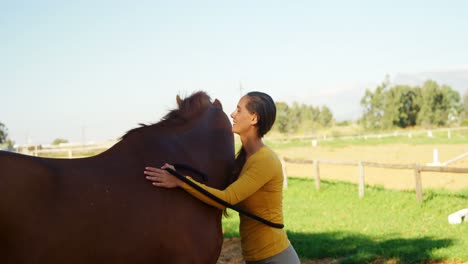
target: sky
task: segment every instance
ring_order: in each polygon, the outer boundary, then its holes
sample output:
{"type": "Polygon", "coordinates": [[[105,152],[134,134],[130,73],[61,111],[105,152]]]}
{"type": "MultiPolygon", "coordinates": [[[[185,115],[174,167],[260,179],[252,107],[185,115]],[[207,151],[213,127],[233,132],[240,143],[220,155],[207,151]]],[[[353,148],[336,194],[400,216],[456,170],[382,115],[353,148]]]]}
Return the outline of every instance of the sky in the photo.
{"type": "Polygon", "coordinates": [[[18,144],[49,144],[58,137],[74,142],[98,142],[118,138],[140,123],[153,123],[158,121],[170,110],[176,107],[176,95],[187,96],[200,89],[221,101],[227,114],[233,111],[240,97],[247,92],[256,90],[268,93],[277,101],[330,107],[336,120],[356,119],[362,114],[359,102],[366,89],[373,89],[389,75],[392,82],[419,85],[427,78],[449,85],[462,94],[468,87],[468,0],[403,0],[381,1],[374,0],[280,1],[267,0],[205,1],[120,1],[114,0],[86,1],[0,1],[0,122],[7,127],[10,138],[18,144]]]}

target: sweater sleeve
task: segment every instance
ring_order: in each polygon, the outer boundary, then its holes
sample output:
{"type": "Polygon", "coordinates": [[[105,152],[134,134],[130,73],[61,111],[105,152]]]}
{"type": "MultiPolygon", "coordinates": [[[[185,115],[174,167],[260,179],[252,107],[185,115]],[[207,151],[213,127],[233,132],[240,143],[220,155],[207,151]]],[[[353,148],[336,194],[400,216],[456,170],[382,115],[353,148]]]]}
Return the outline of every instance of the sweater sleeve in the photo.
{"type": "MultiPolygon", "coordinates": [[[[257,191],[272,178],[271,166],[263,160],[257,160],[251,163],[242,173],[237,180],[227,187],[226,189],[222,190],[210,187],[196,181],[189,177],[187,177],[189,180],[221,199],[231,204],[236,204],[242,201],[257,191]]],[[[225,209],[226,207],[216,202],[202,194],[184,182],[182,188],[195,197],[204,202],[220,209],[225,209]]]]}

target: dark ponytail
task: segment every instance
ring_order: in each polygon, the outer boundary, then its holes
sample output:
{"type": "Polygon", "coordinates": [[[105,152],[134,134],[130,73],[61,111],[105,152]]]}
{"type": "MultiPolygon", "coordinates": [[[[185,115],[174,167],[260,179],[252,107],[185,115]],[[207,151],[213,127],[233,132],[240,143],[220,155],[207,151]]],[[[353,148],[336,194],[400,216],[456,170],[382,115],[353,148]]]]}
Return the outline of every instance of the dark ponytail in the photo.
{"type": "Polygon", "coordinates": [[[233,175],[236,180],[238,178],[243,167],[246,161],[246,152],[243,146],[241,148],[237,154],[235,159],[233,175]]]}

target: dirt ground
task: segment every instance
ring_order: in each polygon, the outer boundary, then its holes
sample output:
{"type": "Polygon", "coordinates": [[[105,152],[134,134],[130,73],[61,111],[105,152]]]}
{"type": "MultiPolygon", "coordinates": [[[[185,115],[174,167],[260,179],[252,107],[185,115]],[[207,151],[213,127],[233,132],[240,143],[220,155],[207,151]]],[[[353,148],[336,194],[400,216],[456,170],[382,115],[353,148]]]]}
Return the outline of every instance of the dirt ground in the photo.
{"type": "MultiPolygon", "coordinates": [[[[400,164],[413,164],[418,163],[422,165],[433,162],[433,151],[435,147],[438,151],[438,161],[445,162],[452,159],[468,151],[468,144],[462,145],[439,145],[435,146],[423,145],[353,146],[338,149],[319,147],[321,146],[311,147],[293,148],[277,151],[279,156],[295,159],[305,159],[310,160],[317,159],[341,161],[361,161],[400,164]]],[[[414,174],[413,170],[389,169],[374,168],[364,167],[366,185],[381,186],[388,189],[413,190],[415,185],[414,174]]],[[[454,191],[468,188],[468,174],[421,172],[423,188],[443,188],[454,191]]],[[[343,166],[320,164],[320,179],[338,180],[357,183],[359,175],[357,166],[343,166]]],[[[244,263],[242,259],[239,238],[230,238],[224,240],[222,252],[217,264],[239,264],[244,263]]],[[[313,177],[313,166],[308,164],[298,164],[286,163],[286,172],[289,177],[313,177]]],[[[340,263],[334,259],[321,259],[319,260],[307,260],[302,264],[317,264],[340,263]]],[[[468,156],[448,166],[452,167],[468,168],[468,156]]],[[[373,263],[398,263],[398,261],[381,261],[377,260],[373,263]]]]}
{"type": "MultiPolygon", "coordinates": [[[[278,151],[278,154],[284,157],[296,159],[306,159],[308,160],[319,159],[339,161],[351,161],[355,162],[362,161],[396,164],[416,164],[425,165],[433,162],[433,149],[438,149],[438,162],[445,162],[454,158],[464,153],[468,152],[468,144],[461,145],[439,145],[435,146],[423,145],[354,146],[338,149],[318,147],[302,148],[294,148],[278,151]]],[[[381,186],[389,189],[408,190],[413,190],[415,185],[414,174],[413,170],[373,168],[369,167],[364,167],[365,181],[366,185],[381,186]]],[[[451,190],[457,190],[468,188],[468,173],[445,173],[421,172],[423,188],[443,188],[451,190]]],[[[359,173],[357,166],[349,166],[320,164],[320,179],[326,179],[346,181],[354,183],[358,182],[359,173]]],[[[286,163],[286,170],[288,177],[313,177],[313,164],[298,164],[286,163]]],[[[468,156],[447,166],[454,167],[468,168],[468,156]]]]}

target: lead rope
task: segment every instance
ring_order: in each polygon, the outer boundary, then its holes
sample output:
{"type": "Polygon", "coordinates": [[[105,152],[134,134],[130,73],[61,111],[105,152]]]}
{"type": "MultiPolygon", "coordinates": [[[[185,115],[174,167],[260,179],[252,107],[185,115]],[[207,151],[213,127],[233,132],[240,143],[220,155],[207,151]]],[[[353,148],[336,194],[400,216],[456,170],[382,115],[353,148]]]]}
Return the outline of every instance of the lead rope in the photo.
{"type": "MultiPolygon", "coordinates": [[[[229,203],[214,195],[208,191],[202,188],[185,177],[176,171],[169,168],[166,168],[167,171],[182,181],[195,189],[199,192],[218,203],[251,218],[271,227],[280,229],[284,228],[284,224],[274,223],[265,219],[254,214],[244,210],[235,205],[229,203]]],[[[177,168],[177,167],[189,170],[197,173],[202,175],[205,179],[206,175],[186,165],[181,164],[177,164],[173,166],[177,168]]]]}

